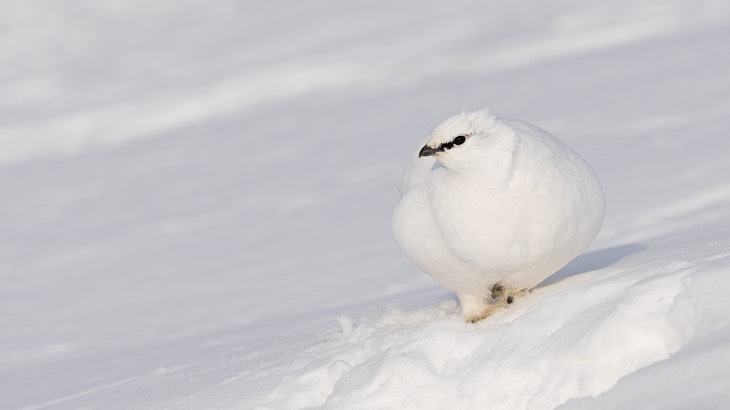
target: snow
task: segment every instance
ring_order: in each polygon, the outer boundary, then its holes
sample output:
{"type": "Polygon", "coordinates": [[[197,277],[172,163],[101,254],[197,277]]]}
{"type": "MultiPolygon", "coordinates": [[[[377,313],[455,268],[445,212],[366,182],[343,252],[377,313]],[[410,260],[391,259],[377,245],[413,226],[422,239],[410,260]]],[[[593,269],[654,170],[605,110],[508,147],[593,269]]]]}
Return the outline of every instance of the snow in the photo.
{"type": "Polygon", "coordinates": [[[724,1],[506,2],[361,2],[89,1],[4,2],[0,6],[0,331],[0,408],[470,408],[721,408],[730,397],[730,326],[727,273],[730,269],[730,140],[730,52],[730,8],[724,1]],[[461,322],[455,297],[409,263],[392,238],[390,220],[404,159],[436,123],[458,111],[483,107],[542,126],[574,147],[594,167],[606,192],[607,214],[601,234],[588,251],[510,309],[474,325],[461,322]]]}

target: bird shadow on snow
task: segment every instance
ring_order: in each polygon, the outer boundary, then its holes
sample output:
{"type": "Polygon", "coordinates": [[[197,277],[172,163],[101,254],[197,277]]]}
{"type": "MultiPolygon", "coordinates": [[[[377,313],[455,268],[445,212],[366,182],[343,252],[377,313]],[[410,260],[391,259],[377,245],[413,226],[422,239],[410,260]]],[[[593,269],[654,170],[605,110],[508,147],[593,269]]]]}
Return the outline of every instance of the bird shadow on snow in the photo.
{"type": "Polygon", "coordinates": [[[537,288],[541,288],[551,285],[568,278],[608,267],[626,257],[630,255],[644,250],[647,246],[637,243],[632,243],[589,252],[579,256],[567,265],[554,274],[549,277],[539,284],[537,288]]]}

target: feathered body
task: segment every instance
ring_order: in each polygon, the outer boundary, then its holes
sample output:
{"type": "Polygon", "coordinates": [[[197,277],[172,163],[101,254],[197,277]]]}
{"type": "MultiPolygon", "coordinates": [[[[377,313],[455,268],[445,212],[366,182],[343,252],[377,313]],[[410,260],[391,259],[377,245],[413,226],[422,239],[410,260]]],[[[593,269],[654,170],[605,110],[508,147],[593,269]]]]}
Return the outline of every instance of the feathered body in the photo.
{"type": "Polygon", "coordinates": [[[420,151],[414,154],[406,166],[400,188],[401,198],[393,214],[393,226],[396,239],[409,258],[420,268],[459,297],[465,318],[470,321],[480,320],[493,312],[496,306],[522,291],[529,290],[565,265],[585,250],[598,234],[604,216],[604,198],[600,184],[590,166],[573,150],[546,131],[522,121],[493,117],[485,110],[457,115],[446,120],[433,131],[420,151]]]}

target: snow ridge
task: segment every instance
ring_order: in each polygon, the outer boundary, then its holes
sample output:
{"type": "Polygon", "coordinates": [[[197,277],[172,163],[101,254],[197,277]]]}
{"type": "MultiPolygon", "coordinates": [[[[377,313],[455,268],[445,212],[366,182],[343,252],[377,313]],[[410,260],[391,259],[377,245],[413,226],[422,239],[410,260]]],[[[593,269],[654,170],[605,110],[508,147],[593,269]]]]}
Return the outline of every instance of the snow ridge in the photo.
{"type": "Polygon", "coordinates": [[[299,364],[263,400],[260,408],[340,408],[356,403],[364,408],[480,408],[486,403],[494,409],[552,409],[573,398],[599,395],[614,386],[622,378],[653,363],[666,359],[695,337],[698,310],[709,300],[700,303],[691,285],[703,267],[711,275],[719,275],[719,270],[707,269],[706,261],[676,261],[668,264],[640,262],[634,259],[623,266],[596,270],[541,288],[509,309],[473,326],[460,321],[457,301],[449,299],[436,305],[410,310],[389,306],[355,321],[346,316],[338,317],[339,330],[304,350],[296,359],[299,364]]]}

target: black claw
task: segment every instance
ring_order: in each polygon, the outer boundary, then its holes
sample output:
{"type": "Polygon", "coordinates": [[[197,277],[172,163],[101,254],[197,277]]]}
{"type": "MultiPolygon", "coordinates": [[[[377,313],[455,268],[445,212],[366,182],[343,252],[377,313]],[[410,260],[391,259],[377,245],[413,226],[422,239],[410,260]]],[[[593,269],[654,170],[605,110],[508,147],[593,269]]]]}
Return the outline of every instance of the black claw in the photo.
{"type": "Polygon", "coordinates": [[[492,297],[496,299],[497,298],[501,297],[504,293],[505,289],[503,285],[497,283],[492,286],[491,291],[492,297]]]}

